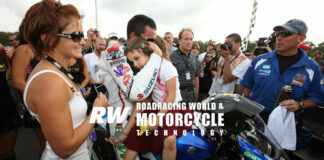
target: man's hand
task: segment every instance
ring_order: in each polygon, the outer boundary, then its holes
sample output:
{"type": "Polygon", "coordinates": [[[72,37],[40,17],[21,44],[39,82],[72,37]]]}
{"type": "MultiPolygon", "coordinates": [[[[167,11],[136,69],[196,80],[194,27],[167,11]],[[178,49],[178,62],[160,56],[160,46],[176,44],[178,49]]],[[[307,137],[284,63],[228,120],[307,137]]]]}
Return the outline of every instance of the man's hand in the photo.
{"type": "Polygon", "coordinates": [[[103,76],[97,84],[102,84],[104,82],[104,78],[103,76]]]}
{"type": "Polygon", "coordinates": [[[227,50],[221,50],[220,54],[224,59],[225,60],[229,60],[230,58],[230,52],[227,47],[227,50]]]}
{"type": "Polygon", "coordinates": [[[299,111],[297,110],[301,109],[299,104],[300,103],[292,99],[288,99],[290,100],[286,100],[280,103],[281,106],[286,107],[286,108],[288,111],[292,112],[299,111]]]}

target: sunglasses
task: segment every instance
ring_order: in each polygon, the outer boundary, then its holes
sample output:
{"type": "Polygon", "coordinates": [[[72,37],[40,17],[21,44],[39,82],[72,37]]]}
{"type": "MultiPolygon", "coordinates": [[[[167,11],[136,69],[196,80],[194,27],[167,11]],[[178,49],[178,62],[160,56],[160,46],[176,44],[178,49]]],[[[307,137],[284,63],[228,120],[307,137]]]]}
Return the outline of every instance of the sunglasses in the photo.
{"type": "Polygon", "coordinates": [[[279,36],[286,37],[293,35],[294,33],[286,31],[280,31],[282,32],[277,32],[275,33],[275,37],[278,38],[279,36]]]}
{"type": "Polygon", "coordinates": [[[149,42],[155,42],[155,39],[151,38],[144,38],[149,42]]]}
{"type": "Polygon", "coordinates": [[[10,42],[17,41],[19,39],[12,39],[10,40],[8,41],[10,42]]]}
{"type": "Polygon", "coordinates": [[[79,43],[81,40],[82,39],[84,38],[84,34],[82,32],[76,31],[74,32],[70,33],[72,34],[67,34],[61,33],[57,34],[58,37],[62,37],[70,39],[72,39],[74,42],[79,43]]]}
{"type": "Polygon", "coordinates": [[[206,58],[213,58],[213,56],[206,56],[206,58]]]}

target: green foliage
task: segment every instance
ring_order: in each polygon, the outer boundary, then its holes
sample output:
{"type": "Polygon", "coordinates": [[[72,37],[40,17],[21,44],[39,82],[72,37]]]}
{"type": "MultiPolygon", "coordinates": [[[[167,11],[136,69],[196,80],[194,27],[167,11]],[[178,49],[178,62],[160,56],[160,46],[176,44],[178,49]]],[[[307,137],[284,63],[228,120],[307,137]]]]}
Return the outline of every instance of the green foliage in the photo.
{"type": "Polygon", "coordinates": [[[173,43],[177,44],[178,46],[178,38],[176,37],[174,37],[174,39],[173,43]]]}
{"type": "Polygon", "coordinates": [[[119,37],[118,40],[120,42],[124,42],[125,41],[126,43],[126,39],[123,37],[119,37]]]}
{"type": "MultiPolygon", "coordinates": [[[[324,42],[319,43],[317,46],[312,42],[310,41],[305,41],[304,43],[312,47],[312,49],[310,49],[309,54],[312,58],[315,53],[315,52],[320,51],[323,53],[324,53],[324,42]]],[[[8,36],[11,34],[17,33],[15,32],[6,32],[0,31],[0,44],[4,45],[2,46],[7,46],[9,45],[8,36]]],[[[199,44],[200,48],[200,52],[206,52],[207,45],[210,43],[214,44],[214,46],[217,44],[216,41],[212,40],[209,40],[204,42],[199,40],[200,41],[194,41],[199,44]]],[[[256,42],[249,41],[248,48],[248,50],[253,51],[256,45],[256,42]]],[[[123,37],[119,37],[118,41],[121,42],[125,41],[127,40],[123,37]]],[[[174,37],[174,43],[177,44],[178,44],[178,38],[176,37],[174,37]]],[[[105,38],[106,42],[108,42],[108,39],[105,38]]]]}
{"type": "MultiPolygon", "coordinates": [[[[323,53],[324,53],[324,42],[320,43],[319,43],[317,47],[315,45],[311,47],[313,48],[311,50],[310,48],[309,54],[312,58],[313,57],[315,53],[315,52],[319,51],[323,53]]],[[[307,45],[309,44],[307,43],[306,43],[307,45]]]]}
{"type": "Polygon", "coordinates": [[[206,52],[207,48],[207,46],[210,42],[211,43],[215,46],[216,45],[216,41],[212,40],[211,40],[204,42],[203,42],[199,40],[200,41],[196,41],[195,40],[196,44],[197,42],[200,48],[200,53],[206,52]]]}
{"type": "Polygon", "coordinates": [[[257,44],[258,43],[254,42],[249,41],[247,49],[251,51],[252,53],[253,51],[257,44]]]}

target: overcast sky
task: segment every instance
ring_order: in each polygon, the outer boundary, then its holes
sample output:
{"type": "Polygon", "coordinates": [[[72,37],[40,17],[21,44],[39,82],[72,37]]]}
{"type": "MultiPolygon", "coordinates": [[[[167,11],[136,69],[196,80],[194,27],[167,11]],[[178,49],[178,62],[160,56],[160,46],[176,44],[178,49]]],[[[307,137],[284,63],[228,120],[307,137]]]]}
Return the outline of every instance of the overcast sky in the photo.
{"type": "MultiPolygon", "coordinates": [[[[192,28],[195,35],[194,40],[198,40],[207,41],[211,39],[217,42],[223,42],[226,36],[231,33],[239,33],[243,39],[247,35],[249,28],[252,10],[253,0],[98,0],[98,26],[102,36],[107,37],[110,32],[115,32],[121,37],[126,37],[126,26],[129,19],[137,14],[144,14],[154,19],[157,25],[157,33],[162,36],[167,31],[172,32],[176,37],[181,29],[185,27],[192,28]]],[[[324,28],[323,15],[324,0],[258,0],[256,19],[256,24],[252,32],[250,40],[254,41],[261,37],[268,37],[272,32],[273,27],[277,25],[282,24],[291,19],[295,18],[303,20],[308,26],[308,32],[306,41],[311,41],[317,44],[324,41],[324,28]]],[[[21,21],[25,13],[31,6],[40,0],[0,0],[0,31],[8,31],[12,32],[17,31],[21,21]]],[[[90,28],[96,28],[95,9],[95,0],[60,0],[64,4],[74,4],[84,16],[83,23],[83,28],[84,32],[90,28]]]]}

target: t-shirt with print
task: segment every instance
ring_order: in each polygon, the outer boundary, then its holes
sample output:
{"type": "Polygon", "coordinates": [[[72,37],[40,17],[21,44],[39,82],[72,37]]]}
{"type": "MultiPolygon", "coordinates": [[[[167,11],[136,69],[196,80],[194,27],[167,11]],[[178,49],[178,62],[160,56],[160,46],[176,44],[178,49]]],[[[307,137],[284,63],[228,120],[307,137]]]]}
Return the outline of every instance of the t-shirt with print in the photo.
{"type": "Polygon", "coordinates": [[[165,102],[165,100],[167,96],[166,86],[166,82],[170,79],[174,77],[176,77],[176,96],[174,104],[175,103],[180,102],[182,99],[180,92],[179,85],[178,74],[176,69],[172,64],[171,62],[165,59],[163,59],[158,75],[157,81],[154,87],[153,91],[152,98],[154,102],[165,102]]]}
{"type": "Polygon", "coordinates": [[[98,72],[99,70],[98,65],[100,57],[98,57],[94,52],[92,53],[86,54],[84,57],[84,58],[86,61],[88,69],[88,73],[89,73],[91,78],[96,82],[99,82],[98,72]]]}

